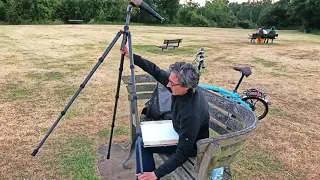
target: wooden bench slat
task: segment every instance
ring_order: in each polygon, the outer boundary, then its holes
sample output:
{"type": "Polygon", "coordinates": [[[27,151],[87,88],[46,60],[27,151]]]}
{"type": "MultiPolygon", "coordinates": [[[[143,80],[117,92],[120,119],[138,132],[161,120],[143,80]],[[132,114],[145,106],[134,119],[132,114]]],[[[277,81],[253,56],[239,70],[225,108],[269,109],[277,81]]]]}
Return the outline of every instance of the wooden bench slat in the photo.
{"type": "MultiPolygon", "coordinates": [[[[156,86],[156,84],[137,84],[136,87],[136,92],[151,92],[149,91],[153,92],[156,86]]],[[[131,95],[132,91],[132,85],[127,85],[127,89],[128,93],[130,93],[131,95]]]]}
{"type": "Polygon", "coordinates": [[[224,124],[228,127],[232,129],[232,130],[236,130],[238,131],[242,129],[243,129],[243,126],[240,122],[235,119],[231,117],[229,116],[231,115],[227,115],[218,110],[214,108],[209,108],[209,112],[211,116],[218,120],[220,122],[224,124]]]}
{"type": "Polygon", "coordinates": [[[225,146],[221,147],[221,155],[220,153],[219,157],[226,157],[231,155],[236,152],[240,151],[243,147],[244,141],[240,141],[240,142],[233,144],[232,144],[225,146]]]}
{"type": "MultiPolygon", "coordinates": [[[[138,83],[154,82],[157,82],[152,76],[148,75],[135,75],[135,82],[138,83]]],[[[125,84],[131,84],[131,76],[122,76],[122,79],[125,84]]]]}
{"type": "MultiPolygon", "coordinates": [[[[192,179],[196,180],[197,176],[197,175],[194,171],[193,173],[194,165],[193,166],[190,162],[190,160],[193,164],[196,160],[197,159],[190,157],[188,162],[187,160],[182,166],[182,167],[177,168],[173,173],[172,171],[171,175],[175,178],[173,179],[180,180],[192,179]]],[[[164,163],[170,156],[171,155],[162,154],[158,154],[164,163]]]]}
{"type": "MultiPolygon", "coordinates": [[[[140,93],[138,94],[137,95],[137,100],[150,99],[153,93],[140,93]]],[[[132,97],[132,95],[128,95],[128,100],[134,99],[132,97]]]]}
{"type": "Polygon", "coordinates": [[[210,120],[209,123],[209,127],[216,132],[221,135],[231,133],[230,131],[222,127],[212,120],[210,120]]]}
{"type": "Polygon", "coordinates": [[[210,169],[214,169],[216,168],[229,166],[230,164],[236,160],[236,158],[238,155],[240,151],[239,151],[237,152],[236,152],[233,154],[229,156],[220,158],[215,164],[211,164],[209,168],[210,169]]]}
{"type": "Polygon", "coordinates": [[[235,102],[232,102],[216,94],[210,92],[204,89],[200,88],[207,99],[209,103],[213,104],[218,107],[229,113],[238,117],[246,124],[252,126],[251,128],[255,127],[257,122],[253,123],[252,121],[257,117],[252,117],[255,116],[251,111],[247,109],[243,106],[235,102]]]}
{"type": "Polygon", "coordinates": [[[162,49],[163,52],[163,49],[166,49],[170,47],[175,49],[176,47],[177,49],[182,41],[182,39],[173,39],[169,40],[164,40],[163,44],[165,45],[157,46],[155,46],[162,49]]]}
{"type": "Polygon", "coordinates": [[[164,43],[162,44],[167,44],[170,43],[168,44],[173,43],[181,43],[182,41],[182,39],[173,39],[171,40],[164,40],[164,43]]]}

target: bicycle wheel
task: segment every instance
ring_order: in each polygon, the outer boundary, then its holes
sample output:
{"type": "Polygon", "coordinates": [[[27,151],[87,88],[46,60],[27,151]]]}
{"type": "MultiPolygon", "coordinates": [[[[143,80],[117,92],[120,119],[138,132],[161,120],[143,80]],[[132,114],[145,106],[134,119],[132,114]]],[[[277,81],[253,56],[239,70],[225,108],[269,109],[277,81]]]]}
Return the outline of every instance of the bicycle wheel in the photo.
{"type": "Polygon", "coordinates": [[[263,99],[256,97],[246,97],[242,99],[244,101],[249,104],[249,105],[256,114],[259,120],[263,119],[267,114],[269,109],[267,102],[266,103],[263,99]]]}

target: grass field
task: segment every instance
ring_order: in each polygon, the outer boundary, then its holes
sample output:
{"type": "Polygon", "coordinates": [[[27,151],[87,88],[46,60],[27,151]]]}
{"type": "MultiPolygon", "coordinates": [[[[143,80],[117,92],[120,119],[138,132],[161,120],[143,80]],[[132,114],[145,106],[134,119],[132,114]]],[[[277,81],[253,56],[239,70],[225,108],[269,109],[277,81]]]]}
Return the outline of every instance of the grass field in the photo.
{"type": "MultiPolygon", "coordinates": [[[[120,40],[95,74],[41,149],[36,157],[29,156],[61,112],[117,33],[124,26],[86,25],[63,25],[59,26],[0,26],[0,158],[0,180],[13,179],[99,179],[97,150],[100,145],[107,143],[111,124],[118,73],[120,40]]],[[[240,73],[231,68],[238,65],[249,65],[253,67],[253,74],[245,80],[240,89],[254,87],[267,91],[272,102],[270,112],[246,142],[245,146],[236,163],[232,165],[234,179],[311,179],[320,179],[320,124],[319,120],[320,94],[320,36],[305,34],[294,31],[278,31],[279,37],[274,44],[251,44],[246,36],[255,30],[205,28],[161,27],[131,26],[134,52],[143,56],[164,68],[177,61],[191,62],[201,47],[205,47],[205,56],[207,71],[201,78],[201,82],[232,89],[240,77],[240,73]],[[183,38],[182,46],[175,50],[166,50],[162,52],[154,46],[169,38],[183,38]]],[[[129,127],[129,115],[126,88],[122,86],[119,103],[114,140],[118,142],[128,141],[129,127]]],[[[129,75],[129,63],[125,62],[124,74],[129,75]]],[[[143,72],[137,68],[137,74],[143,72]]]]}

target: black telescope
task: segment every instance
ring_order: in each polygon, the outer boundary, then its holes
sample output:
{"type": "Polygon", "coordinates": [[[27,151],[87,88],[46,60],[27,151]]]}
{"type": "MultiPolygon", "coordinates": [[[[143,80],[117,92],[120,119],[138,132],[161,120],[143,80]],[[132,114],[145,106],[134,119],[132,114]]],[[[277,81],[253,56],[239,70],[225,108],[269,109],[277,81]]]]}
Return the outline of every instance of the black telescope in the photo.
{"type": "Polygon", "coordinates": [[[148,4],[141,0],[131,0],[130,4],[135,7],[139,7],[141,9],[145,11],[151,15],[155,17],[161,21],[161,22],[165,20],[163,17],[162,17],[149,6],[148,4]]]}

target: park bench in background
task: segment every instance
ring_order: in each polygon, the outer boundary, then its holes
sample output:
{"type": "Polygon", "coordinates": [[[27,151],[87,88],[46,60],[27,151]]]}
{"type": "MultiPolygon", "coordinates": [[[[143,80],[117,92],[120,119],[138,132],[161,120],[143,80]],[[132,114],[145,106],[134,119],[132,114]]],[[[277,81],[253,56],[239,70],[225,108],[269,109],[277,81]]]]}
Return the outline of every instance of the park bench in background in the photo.
{"type": "Polygon", "coordinates": [[[83,24],[83,20],[68,20],[68,23],[73,24],[83,24]]]}
{"type": "MultiPolygon", "coordinates": [[[[189,180],[187,179],[207,180],[211,179],[211,174],[214,168],[225,167],[224,176],[224,180],[231,179],[231,172],[229,167],[241,150],[248,135],[257,127],[258,120],[254,113],[241,105],[231,101],[216,94],[203,89],[201,89],[209,103],[210,108],[209,111],[211,117],[209,127],[210,125],[210,137],[205,139],[199,140],[197,144],[198,153],[196,158],[189,158],[187,162],[169,175],[174,179],[189,180]]],[[[156,86],[156,82],[154,78],[149,75],[138,75],[136,78],[137,92],[138,100],[146,99],[150,99],[153,91],[156,86]]],[[[134,114],[131,86],[131,80],[130,76],[124,76],[122,79],[126,85],[129,95],[129,103],[132,116],[130,117],[131,125],[131,142],[135,144],[135,123],[133,122],[134,114]]],[[[161,163],[162,163],[170,156],[162,154],[159,154],[161,163]]]]}
{"type": "Polygon", "coordinates": [[[175,49],[175,48],[179,47],[179,46],[182,41],[182,39],[174,39],[170,40],[164,40],[163,44],[165,45],[157,46],[155,46],[161,48],[163,52],[163,49],[166,49],[170,47],[175,49]]]}
{"type": "Polygon", "coordinates": [[[268,43],[270,38],[271,39],[273,44],[273,40],[277,38],[278,36],[278,34],[264,34],[254,33],[251,35],[249,35],[249,39],[251,39],[251,42],[254,43],[255,43],[255,40],[259,38],[263,38],[264,39],[264,43],[268,43]]]}

